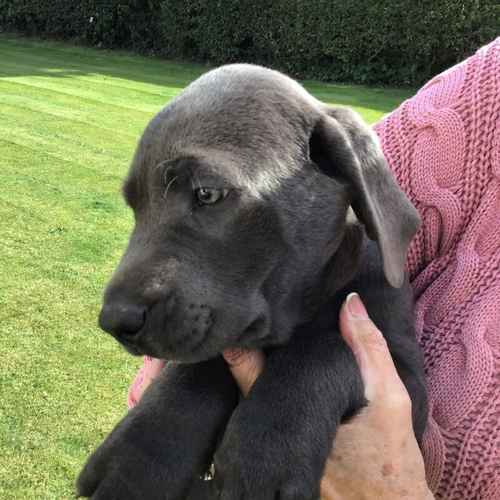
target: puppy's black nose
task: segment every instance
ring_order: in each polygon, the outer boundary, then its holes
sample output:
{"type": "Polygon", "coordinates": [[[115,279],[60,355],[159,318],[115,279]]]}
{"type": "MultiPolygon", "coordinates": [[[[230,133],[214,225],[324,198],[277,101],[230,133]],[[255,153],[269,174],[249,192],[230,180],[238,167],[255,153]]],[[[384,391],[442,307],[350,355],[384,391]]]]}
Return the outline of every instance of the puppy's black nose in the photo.
{"type": "Polygon", "coordinates": [[[103,330],[116,336],[125,335],[132,336],[138,333],[145,323],[146,315],[146,308],[141,306],[122,302],[118,303],[105,304],[102,309],[99,316],[99,325],[103,330]]]}

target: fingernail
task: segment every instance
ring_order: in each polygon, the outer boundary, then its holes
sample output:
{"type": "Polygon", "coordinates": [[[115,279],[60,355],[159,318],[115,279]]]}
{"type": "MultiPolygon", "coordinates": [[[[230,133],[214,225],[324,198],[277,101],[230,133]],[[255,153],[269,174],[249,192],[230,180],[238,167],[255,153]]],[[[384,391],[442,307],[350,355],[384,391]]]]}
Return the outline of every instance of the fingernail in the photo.
{"type": "Polygon", "coordinates": [[[347,309],[351,316],[355,319],[360,319],[365,320],[369,319],[368,313],[367,313],[366,309],[357,293],[350,293],[346,299],[347,309]]]}

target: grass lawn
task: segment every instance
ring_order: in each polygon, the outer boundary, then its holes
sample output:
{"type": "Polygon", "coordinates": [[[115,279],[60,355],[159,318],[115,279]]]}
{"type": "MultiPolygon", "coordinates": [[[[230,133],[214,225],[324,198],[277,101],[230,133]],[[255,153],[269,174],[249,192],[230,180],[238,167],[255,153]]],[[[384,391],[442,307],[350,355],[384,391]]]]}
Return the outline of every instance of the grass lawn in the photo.
{"type": "MultiPolygon", "coordinates": [[[[0,499],[72,498],[74,478],[85,459],[126,410],[125,399],[127,387],[140,361],[125,353],[110,337],[99,332],[96,326],[101,291],[123,249],[132,220],[120,196],[120,185],[140,134],[150,118],[189,82],[207,69],[202,66],[171,63],[141,57],[0,35],[0,428],[0,499]]],[[[372,123],[408,97],[409,91],[355,87],[305,81],[306,87],[323,101],[353,106],[372,123]]]]}

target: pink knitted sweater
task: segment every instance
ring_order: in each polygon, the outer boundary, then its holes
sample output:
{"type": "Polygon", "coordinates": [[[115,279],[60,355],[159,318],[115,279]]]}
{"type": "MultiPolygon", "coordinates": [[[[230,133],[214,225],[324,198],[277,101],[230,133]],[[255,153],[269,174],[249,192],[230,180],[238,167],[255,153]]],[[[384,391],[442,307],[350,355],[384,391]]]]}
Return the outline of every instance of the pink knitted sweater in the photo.
{"type": "MultiPolygon", "coordinates": [[[[500,500],[500,37],[467,60],[436,77],[375,127],[387,159],[400,184],[421,214],[423,223],[411,246],[408,256],[408,268],[416,296],[416,330],[424,355],[430,401],[430,417],[424,441],[424,454],[429,485],[437,498],[449,500],[500,500]]],[[[129,407],[137,403],[145,382],[155,376],[163,365],[162,361],[147,358],[129,393],[129,407]]]]}
{"type": "Polygon", "coordinates": [[[467,60],[431,80],[411,99],[407,101],[375,127],[386,157],[402,187],[421,214],[424,224],[412,243],[408,256],[408,266],[416,297],[416,330],[424,355],[430,401],[430,417],[424,443],[424,454],[429,484],[436,497],[451,500],[465,499],[500,500],[500,37],[467,60]]]}

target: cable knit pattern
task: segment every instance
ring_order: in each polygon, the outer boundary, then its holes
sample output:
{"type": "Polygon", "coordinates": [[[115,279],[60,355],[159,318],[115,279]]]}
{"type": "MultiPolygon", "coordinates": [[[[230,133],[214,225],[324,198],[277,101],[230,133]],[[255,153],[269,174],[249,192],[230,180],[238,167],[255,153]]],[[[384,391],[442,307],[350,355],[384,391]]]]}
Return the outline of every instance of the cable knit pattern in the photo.
{"type": "Polygon", "coordinates": [[[410,248],[407,264],[416,295],[416,330],[424,354],[431,409],[429,423],[424,442],[424,452],[429,484],[436,497],[449,500],[500,500],[500,37],[467,60],[436,77],[375,127],[387,159],[400,184],[420,212],[423,224],[410,248]]]}
{"type": "MultiPolygon", "coordinates": [[[[430,418],[424,441],[424,454],[429,484],[436,498],[450,500],[500,500],[500,37],[467,60],[431,80],[414,96],[375,126],[387,159],[399,183],[421,214],[423,223],[409,250],[407,264],[416,297],[416,330],[424,355],[430,401],[430,418]]],[[[129,406],[133,406],[140,397],[145,383],[159,374],[164,362],[147,358],[129,393],[129,406]]]]}

